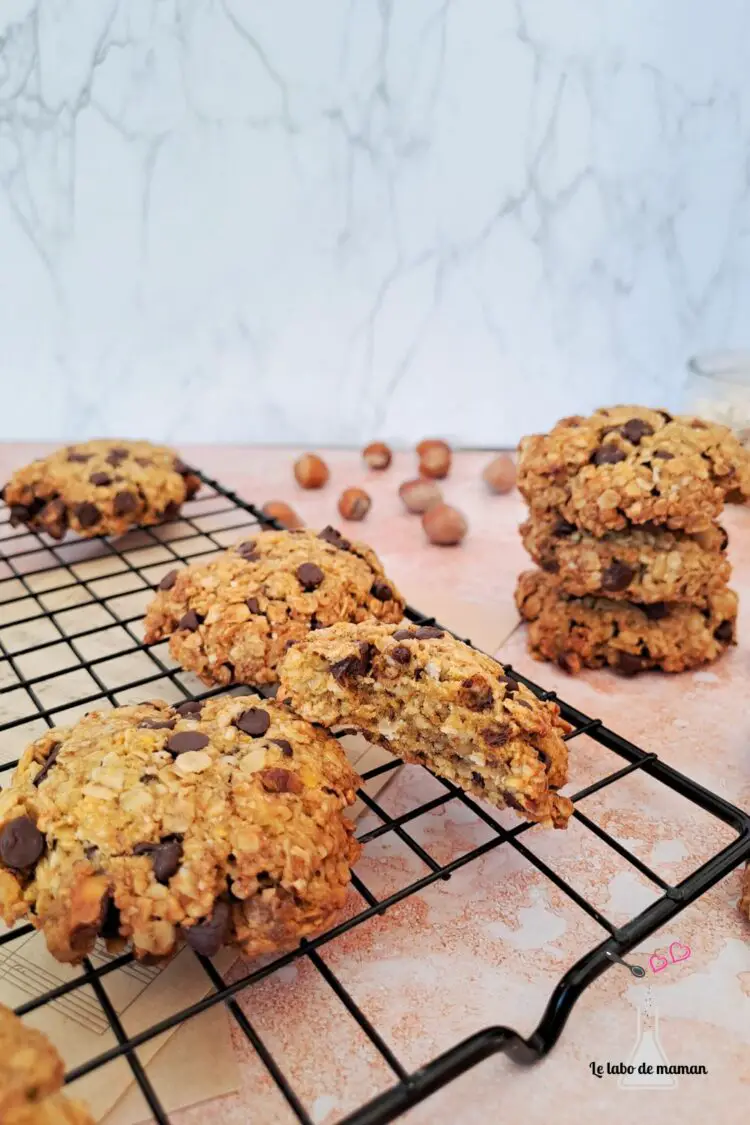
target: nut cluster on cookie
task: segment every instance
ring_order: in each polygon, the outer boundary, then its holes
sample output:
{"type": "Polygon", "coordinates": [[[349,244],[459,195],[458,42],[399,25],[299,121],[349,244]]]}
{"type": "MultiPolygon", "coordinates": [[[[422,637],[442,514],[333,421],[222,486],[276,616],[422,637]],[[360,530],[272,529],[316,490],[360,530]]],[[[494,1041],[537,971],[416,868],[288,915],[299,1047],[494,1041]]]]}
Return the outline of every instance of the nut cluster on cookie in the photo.
{"type": "Polygon", "coordinates": [[[555,661],[568,672],[608,666],[628,676],[650,668],[679,672],[715,659],[735,642],[737,596],[728,586],[727,534],[717,521],[725,502],[750,499],[750,454],[727,427],[646,407],[617,406],[598,410],[589,417],[574,416],[561,420],[550,432],[523,438],[519,446],[518,486],[528,506],[529,518],[520,526],[524,545],[539,569],[520,574],[516,594],[517,607],[529,625],[529,649],[537,659],[555,661]]]}

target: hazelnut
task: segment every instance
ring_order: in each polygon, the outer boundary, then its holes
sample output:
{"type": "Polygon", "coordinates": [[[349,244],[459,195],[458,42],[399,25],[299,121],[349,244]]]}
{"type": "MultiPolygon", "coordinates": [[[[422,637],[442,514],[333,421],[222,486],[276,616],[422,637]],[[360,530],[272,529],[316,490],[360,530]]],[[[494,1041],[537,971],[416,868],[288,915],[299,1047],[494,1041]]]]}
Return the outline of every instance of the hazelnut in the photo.
{"type": "Polygon", "coordinates": [[[431,543],[439,545],[454,545],[459,543],[464,537],[468,529],[466,518],[456,509],[442,503],[428,509],[422,517],[422,526],[431,543]]]}
{"type": "Polygon", "coordinates": [[[368,494],[362,489],[353,487],[345,490],[341,495],[338,502],[338,509],[341,516],[346,520],[359,521],[365,518],[371,507],[371,500],[368,494]]]}
{"type": "Polygon", "coordinates": [[[509,492],[514,488],[516,480],[516,469],[512,459],[508,454],[500,454],[491,461],[483,470],[482,477],[490,490],[495,493],[501,494],[509,492]]]}
{"type": "Polygon", "coordinates": [[[288,529],[298,529],[303,527],[304,523],[293,509],[289,505],[282,501],[278,500],[272,500],[263,505],[262,511],[264,515],[279,522],[284,527],[288,529]]]}
{"type": "Polygon", "coordinates": [[[329,469],[323,460],[315,454],[305,453],[294,463],[294,475],[299,485],[306,489],[317,489],[325,485],[329,477],[329,469]]]}
{"type": "Polygon", "coordinates": [[[392,454],[390,448],[385,443],[379,442],[373,442],[366,446],[362,452],[363,459],[371,470],[384,470],[390,465],[392,458],[392,454]]]}
{"type": "Polygon", "coordinates": [[[409,512],[420,514],[427,511],[430,507],[442,503],[443,499],[440,488],[434,481],[423,478],[403,482],[399,488],[399,495],[409,512]]]}
{"type": "Polygon", "coordinates": [[[449,446],[443,440],[429,439],[419,443],[417,450],[419,457],[419,471],[424,476],[439,479],[446,477],[451,467],[452,454],[449,446]]]}

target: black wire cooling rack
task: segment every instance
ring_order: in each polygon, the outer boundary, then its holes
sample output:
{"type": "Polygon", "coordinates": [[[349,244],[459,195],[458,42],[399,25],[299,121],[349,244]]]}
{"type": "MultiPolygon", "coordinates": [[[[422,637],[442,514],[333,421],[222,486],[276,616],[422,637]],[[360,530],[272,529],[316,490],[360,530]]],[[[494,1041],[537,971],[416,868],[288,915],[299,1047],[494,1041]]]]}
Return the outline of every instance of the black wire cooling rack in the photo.
{"type": "MultiPolygon", "coordinates": [[[[112,1032],[117,1044],[77,1066],[65,1076],[68,1083],[124,1057],[156,1122],[168,1125],[169,1119],[136,1053],[141,1046],[214,1005],[223,1003],[250,1042],[299,1123],[312,1125],[312,1118],[294,1087],[294,1074],[285,1072],[236,1000],[240,994],[299,957],[310,961],[392,1073],[393,1083],[380,1094],[339,1120],[339,1125],[384,1125],[490,1055],[504,1051],[520,1064],[534,1063],[553,1049],[581,992],[616,962],[695,901],[750,854],[750,816],[567,703],[558,700],[564,718],[573,725],[568,740],[585,735],[627,763],[573,795],[574,804],[638,771],[678,794],[728,826],[736,836],[675,886],[668,883],[576,806],[575,819],[657,889],[661,896],[626,924],[618,927],[523,843],[528,822],[504,829],[493,814],[449,783],[439,779],[443,793],[393,818],[379,802],[364,791],[359,795],[380,823],[359,837],[363,845],[392,832],[419,858],[429,873],[380,899],[355,872],[352,885],[366,906],[324,934],[228,983],[211,961],[193,953],[205,973],[208,995],[129,1038],[104,985],[109,974],[138,970],[129,952],[108,960],[86,960],[79,975],[33,997],[16,1009],[21,1017],[55,1001],[71,1000],[89,986],[100,1006],[99,1018],[112,1032]],[[409,1072],[318,951],[328,943],[501,846],[514,849],[609,934],[560,978],[535,1030],[527,1039],[505,1025],[490,1026],[470,1036],[419,1068],[409,1072]],[[468,807],[490,829],[490,839],[449,862],[441,865],[408,833],[407,823],[453,801],[468,807]]],[[[135,530],[119,540],[101,539],[58,544],[35,532],[9,529],[7,508],[0,526],[0,680],[0,778],[17,763],[6,747],[12,731],[26,743],[48,726],[66,722],[96,703],[120,703],[134,690],[169,683],[188,699],[183,673],[141,642],[139,628],[144,605],[168,561],[182,563],[219,551],[250,526],[270,523],[257,508],[199,472],[204,486],[177,521],[159,528],[135,530]],[[119,658],[146,654],[148,673],[114,686],[108,671],[119,658]],[[48,686],[66,676],[73,676],[64,701],[49,699],[48,686]],[[76,628],[78,605],[99,613],[99,625],[76,628]],[[115,592],[108,592],[108,564],[117,580],[115,592]],[[32,625],[37,636],[25,644],[24,629],[32,625]],[[59,664],[59,649],[65,649],[67,663],[59,664]],[[53,670],[37,671],[48,658],[53,670]],[[11,718],[3,699],[15,705],[11,718]],[[86,574],[95,559],[95,577],[86,574]]],[[[0,936],[0,949],[34,932],[28,924],[0,936]]],[[[435,619],[408,607],[407,617],[417,624],[436,624],[435,619]]],[[[515,671],[513,675],[544,699],[557,699],[515,671]]],[[[364,781],[397,767],[395,760],[365,774],[364,781]]]]}

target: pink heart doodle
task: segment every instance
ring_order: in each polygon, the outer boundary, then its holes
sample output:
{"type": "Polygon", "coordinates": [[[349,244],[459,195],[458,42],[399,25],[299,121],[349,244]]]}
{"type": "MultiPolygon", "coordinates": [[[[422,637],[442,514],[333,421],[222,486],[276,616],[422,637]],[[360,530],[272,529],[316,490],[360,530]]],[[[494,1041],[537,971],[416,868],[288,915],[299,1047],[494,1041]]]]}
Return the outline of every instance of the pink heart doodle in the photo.
{"type": "Polygon", "coordinates": [[[655,953],[649,958],[649,965],[653,973],[658,973],[664,970],[668,966],[669,962],[667,958],[655,953]]]}
{"type": "Polygon", "coordinates": [[[669,948],[669,953],[672,963],[680,962],[688,959],[691,955],[691,950],[689,946],[681,944],[679,941],[674,941],[669,948]]]}

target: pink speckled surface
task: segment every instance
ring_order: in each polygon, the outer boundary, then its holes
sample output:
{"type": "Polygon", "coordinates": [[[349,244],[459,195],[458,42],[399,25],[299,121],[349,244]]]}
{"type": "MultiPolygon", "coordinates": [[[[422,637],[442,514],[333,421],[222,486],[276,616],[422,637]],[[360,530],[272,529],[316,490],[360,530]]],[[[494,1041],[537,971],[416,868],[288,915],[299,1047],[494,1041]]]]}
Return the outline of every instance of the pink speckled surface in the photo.
{"type": "MultiPolygon", "coordinates": [[[[605,1116],[608,1125],[678,1117],[685,1122],[745,1122],[750,1082],[750,929],[736,911],[740,877],[736,870],[631,958],[647,967],[649,956],[677,941],[691,948],[691,957],[639,982],[615,966],[583,995],[550,1058],[528,1071],[499,1056],[487,1061],[403,1117],[411,1125],[484,1125],[496,1121],[587,1123],[605,1116]],[[627,1061],[635,1048],[638,1014],[649,987],[658,1018],[661,1043],[670,1064],[704,1064],[708,1075],[680,1077],[673,1090],[619,1089],[616,1076],[593,1077],[588,1064],[627,1061]]],[[[527,1034],[534,1028],[558,976],[605,935],[599,926],[512,849],[503,846],[325,947],[320,952],[408,1070],[485,1025],[508,1024],[527,1034]]],[[[396,494],[398,483],[415,473],[413,454],[399,454],[386,474],[368,473],[354,452],[327,453],[333,477],[324,491],[304,494],[291,479],[292,450],[186,447],[183,455],[250,500],[286,499],[311,526],[339,521],[335,506],[341,488],[362,483],[374,497],[372,513],[355,533],[371,542],[414,603],[429,611],[418,593],[443,585],[464,599],[487,604],[511,600],[516,573],[528,564],[515,529],[524,511],[517,494],[498,498],[487,494],[478,476],[488,454],[460,453],[443,491],[469,517],[470,535],[459,549],[428,547],[417,518],[406,515],[396,494]]],[[[750,807],[750,605],[750,510],[728,509],[724,522],[731,537],[734,584],[742,598],[739,647],[712,668],[676,677],[652,674],[628,681],[600,671],[573,679],[528,657],[520,628],[503,648],[502,657],[584,710],[743,807],[750,807]]],[[[240,996],[240,1004],[288,1076],[316,1125],[330,1125],[393,1082],[391,1073],[311,963],[300,959],[240,996]]],[[[581,808],[668,881],[675,882],[733,837],[728,829],[638,773],[585,801],[581,808]]],[[[523,842],[616,923],[622,923],[658,895],[637,872],[575,821],[566,833],[534,831],[523,842]]],[[[234,1033],[242,1083],[239,1093],[176,1115],[180,1125],[281,1125],[296,1120],[239,1030],[234,1033]]],[[[442,863],[492,836],[469,811],[453,802],[409,824],[413,837],[442,863]]],[[[383,895],[426,872],[420,861],[390,833],[369,845],[357,871],[375,893],[383,895]]],[[[443,790],[426,772],[408,766],[382,797],[388,812],[399,814],[443,790]]],[[[620,760],[581,736],[571,746],[571,792],[620,765],[620,760]]],[[[2,449],[3,471],[37,454],[41,446],[2,449]]],[[[351,910],[363,904],[353,892],[351,910]]]]}

